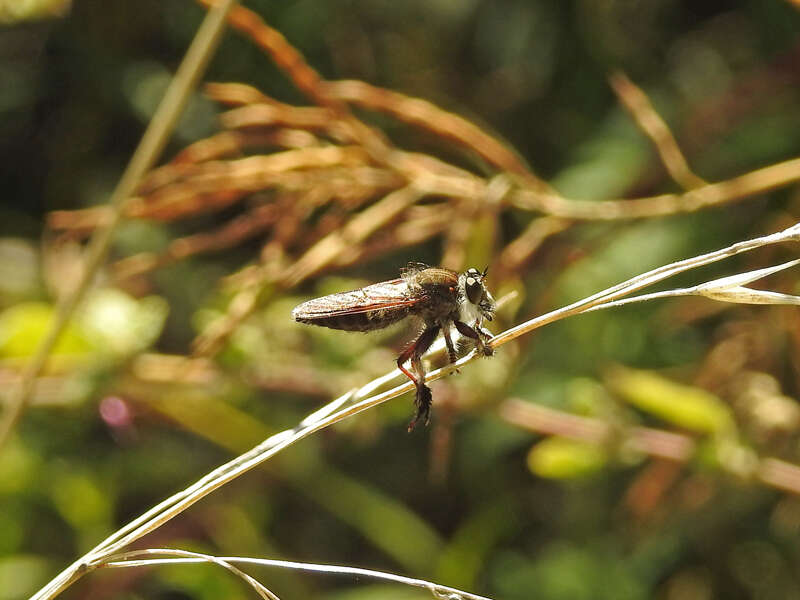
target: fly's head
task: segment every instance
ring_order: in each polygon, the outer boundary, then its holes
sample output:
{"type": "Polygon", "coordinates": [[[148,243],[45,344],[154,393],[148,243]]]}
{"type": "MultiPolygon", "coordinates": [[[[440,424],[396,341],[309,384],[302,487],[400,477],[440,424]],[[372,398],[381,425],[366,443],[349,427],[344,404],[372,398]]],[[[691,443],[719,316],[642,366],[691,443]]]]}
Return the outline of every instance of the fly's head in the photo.
{"type": "Polygon", "coordinates": [[[496,308],[495,300],[485,286],[486,270],[482,273],[474,268],[470,268],[459,276],[459,290],[463,299],[462,310],[462,319],[468,322],[472,322],[481,318],[491,321],[496,308]]]}

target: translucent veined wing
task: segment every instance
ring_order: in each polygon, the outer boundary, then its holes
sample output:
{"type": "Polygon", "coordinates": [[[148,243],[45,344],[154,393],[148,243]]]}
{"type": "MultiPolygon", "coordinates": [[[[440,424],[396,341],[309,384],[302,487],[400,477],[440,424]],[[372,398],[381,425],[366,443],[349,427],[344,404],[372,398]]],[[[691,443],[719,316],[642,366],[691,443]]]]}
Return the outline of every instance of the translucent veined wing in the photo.
{"type": "Polygon", "coordinates": [[[411,307],[426,300],[426,295],[417,290],[412,291],[406,279],[398,278],[357,289],[312,299],[297,306],[291,314],[296,321],[345,330],[364,331],[385,327],[408,316],[411,307]]]}
{"type": "Polygon", "coordinates": [[[424,263],[415,261],[409,261],[406,266],[400,269],[401,275],[406,279],[420,272],[431,268],[430,266],[424,263]]]}

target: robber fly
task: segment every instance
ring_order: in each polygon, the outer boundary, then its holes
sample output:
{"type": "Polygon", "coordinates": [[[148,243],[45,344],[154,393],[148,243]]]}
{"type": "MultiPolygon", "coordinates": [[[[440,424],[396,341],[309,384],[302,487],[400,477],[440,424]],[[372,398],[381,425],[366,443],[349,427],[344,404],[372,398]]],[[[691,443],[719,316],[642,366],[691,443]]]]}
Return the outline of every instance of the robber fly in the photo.
{"type": "Polygon", "coordinates": [[[494,299],[485,286],[486,269],[482,272],[472,268],[460,274],[449,269],[412,263],[401,272],[400,278],[374,284],[355,290],[333,294],[310,300],[296,307],[291,315],[299,322],[342,330],[364,332],[384,328],[411,316],[422,323],[422,330],[416,339],[397,357],[397,366],[416,386],[416,414],[408,428],[410,432],[421,418],[429,424],[432,399],[431,389],[425,384],[425,374],[421,359],[441,331],[444,337],[450,362],[455,363],[457,356],[451,335],[451,327],[472,340],[482,354],[490,356],[494,351],[487,343],[492,334],[481,327],[483,319],[491,321],[496,307],[494,299]],[[409,360],[413,372],[403,366],[409,360]]]}

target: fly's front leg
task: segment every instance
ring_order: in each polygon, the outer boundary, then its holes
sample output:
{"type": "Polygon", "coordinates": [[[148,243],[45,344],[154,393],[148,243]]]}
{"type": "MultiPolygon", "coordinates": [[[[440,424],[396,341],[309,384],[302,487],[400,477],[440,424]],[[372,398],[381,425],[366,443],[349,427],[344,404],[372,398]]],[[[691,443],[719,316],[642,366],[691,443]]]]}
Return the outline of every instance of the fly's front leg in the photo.
{"type": "Polygon", "coordinates": [[[440,325],[426,327],[417,339],[404,350],[397,359],[398,368],[413,381],[416,387],[415,403],[417,411],[415,416],[408,426],[408,432],[412,431],[419,420],[424,418],[425,424],[430,422],[430,409],[432,402],[432,394],[430,388],[425,385],[425,374],[421,360],[422,355],[427,351],[440,331],[440,325]],[[402,365],[409,359],[416,376],[402,365]]]}
{"type": "MultiPolygon", "coordinates": [[[[457,360],[457,354],[450,333],[450,327],[449,323],[442,324],[442,331],[445,341],[448,353],[449,362],[454,365],[457,360]]],[[[456,373],[460,370],[455,369],[456,373]]]]}
{"type": "Polygon", "coordinates": [[[477,321],[474,328],[461,321],[455,320],[454,324],[456,328],[461,334],[474,340],[479,351],[486,356],[492,356],[494,352],[493,348],[487,344],[487,343],[491,336],[492,335],[478,325],[477,321]]]}

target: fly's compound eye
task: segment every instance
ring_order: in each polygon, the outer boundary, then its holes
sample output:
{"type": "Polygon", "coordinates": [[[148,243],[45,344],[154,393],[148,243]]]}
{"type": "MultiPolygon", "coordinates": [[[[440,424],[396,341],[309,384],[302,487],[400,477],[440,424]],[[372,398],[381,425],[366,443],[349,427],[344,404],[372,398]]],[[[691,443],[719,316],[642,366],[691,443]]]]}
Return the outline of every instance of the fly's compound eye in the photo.
{"type": "Polygon", "coordinates": [[[465,281],[465,289],[468,300],[473,304],[478,304],[483,294],[483,286],[480,280],[472,276],[468,275],[465,281]]]}

